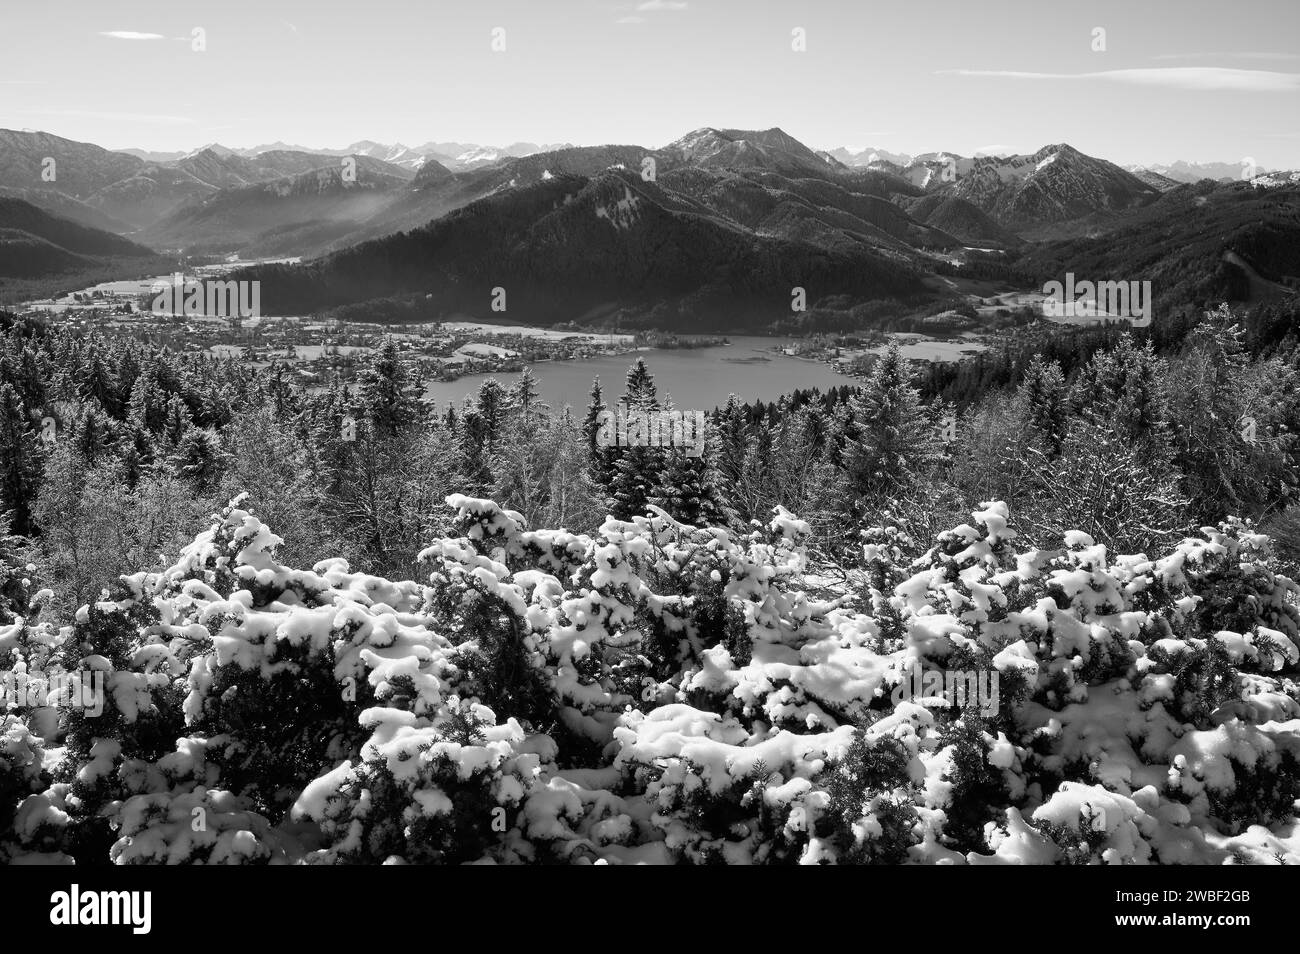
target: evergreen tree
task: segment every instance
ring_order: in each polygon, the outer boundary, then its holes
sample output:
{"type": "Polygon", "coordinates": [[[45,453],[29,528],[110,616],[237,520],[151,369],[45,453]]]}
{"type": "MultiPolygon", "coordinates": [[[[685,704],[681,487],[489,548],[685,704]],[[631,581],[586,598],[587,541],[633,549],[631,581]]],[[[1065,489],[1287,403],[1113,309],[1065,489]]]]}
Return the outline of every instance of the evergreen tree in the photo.
{"type": "MultiPolygon", "coordinates": [[[[6,626],[12,623],[16,617],[28,615],[28,607],[30,587],[26,581],[31,577],[22,554],[25,549],[25,540],[12,533],[12,522],[9,514],[0,510],[0,626],[6,626]]],[[[8,663],[0,654],[0,664],[8,663]]]]}
{"type": "Polygon", "coordinates": [[[628,406],[643,409],[657,409],[659,405],[656,386],[651,373],[642,358],[638,357],[627,371],[624,401],[628,406]]]}
{"type": "Polygon", "coordinates": [[[1113,426],[1137,441],[1168,442],[1168,434],[1164,392],[1161,383],[1168,374],[1149,341],[1139,348],[1130,334],[1120,335],[1113,348],[1096,352],[1081,369],[1072,389],[1071,401],[1076,413],[1104,426],[1113,426]]]}
{"type": "Polygon", "coordinates": [[[74,418],[67,429],[66,436],[68,440],[81,456],[93,463],[102,457],[116,455],[117,425],[104,409],[97,399],[89,396],[79,407],[74,418]]]}
{"type": "Polygon", "coordinates": [[[774,454],[774,439],[773,430],[766,418],[761,418],[749,429],[752,436],[744,461],[741,478],[733,491],[740,517],[747,520],[757,519],[763,522],[778,501],[778,487],[774,454]]]}
{"type": "Polygon", "coordinates": [[[612,447],[602,446],[600,437],[604,422],[604,416],[608,410],[598,376],[593,381],[590,398],[582,426],[582,434],[587,453],[588,473],[603,494],[607,492],[614,473],[614,463],[616,452],[612,447]]]}
{"type": "Polygon", "coordinates": [[[621,449],[615,458],[607,503],[610,514],[621,521],[646,514],[646,505],[653,500],[663,462],[663,452],[658,448],[643,446],[633,446],[621,449]]]}
{"type": "Polygon", "coordinates": [[[509,410],[509,394],[495,378],[489,377],[481,383],[475,398],[474,409],[481,427],[483,442],[482,447],[494,447],[509,410]]]}
{"type": "Polygon", "coordinates": [[[1053,458],[1059,453],[1067,433],[1069,413],[1065,383],[1059,364],[1045,361],[1037,354],[1031,361],[1017,393],[1020,417],[1044,444],[1053,458]]]}
{"type": "Polygon", "coordinates": [[[85,399],[97,401],[107,414],[113,417],[120,417],[124,409],[117,383],[98,348],[92,348],[78,388],[80,396],[85,399]]]}
{"type": "Polygon", "coordinates": [[[536,378],[528,367],[524,367],[519,378],[509,389],[507,403],[511,413],[517,414],[525,420],[531,420],[540,412],[546,409],[546,405],[539,400],[539,391],[536,378]]]}
{"type": "MultiPolygon", "coordinates": [[[[649,434],[636,434],[636,428],[629,428],[629,440],[634,446],[611,448],[613,460],[607,505],[611,514],[618,519],[626,520],[646,514],[646,508],[653,498],[664,461],[664,450],[648,445],[649,434]]],[[[625,393],[621,410],[624,415],[639,414],[657,414],[661,408],[653,378],[643,360],[638,358],[627,373],[625,393]]]]}
{"type": "Polygon", "coordinates": [[[227,456],[223,450],[221,440],[217,432],[207,428],[189,427],[177,443],[169,461],[173,472],[181,479],[187,482],[199,495],[207,495],[215,489],[224,472],[227,456]]]}
{"type": "Polygon", "coordinates": [[[193,428],[193,421],[188,408],[179,395],[173,394],[167,399],[165,422],[160,438],[165,447],[174,448],[178,446],[187,432],[193,428]]]}
{"type": "Polygon", "coordinates": [[[734,393],[729,395],[726,405],[719,413],[717,429],[718,437],[717,468],[727,487],[734,488],[739,486],[749,446],[750,434],[744,407],[734,393]]]}
{"type": "Polygon", "coordinates": [[[661,508],[679,522],[699,526],[725,526],[735,521],[736,515],[730,511],[720,484],[720,476],[711,461],[709,446],[714,443],[710,435],[705,441],[706,451],[696,458],[679,449],[674,449],[666,455],[667,459],[659,474],[649,502],[661,508]]]}
{"type": "Polygon", "coordinates": [[[885,355],[878,360],[866,384],[850,402],[849,413],[850,421],[843,454],[845,472],[851,489],[860,496],[892,491],[920,476],[940,455],[937,436],[933,433],[916,389],[911,386],[909,369],[894,343],[885,355]]]}
{"type": "Polygon", "coordinates": [[[0,512],[8,511],[14,532],[26,536],[32,532],[31,507],[38,491],[42,466],[40,448],[37,437],[29,428],[26,409],[16,390],[8,382],[0,382],[0,512]]]}
{"type": "Polygon", "coordinates": [[[381,439],[393,437],[419,417],[419,399],[409,366],[402,356],[396,342],[390,336],[376,349],[368,366],[359,376],[361,406],[377,437],[381,439]]]}
{"type": "Polygon", "coordinates": [[[168,397],[160,386],[153,364],[142,370],[135,380],[130,393],[128,403],[128,417],[141,430],[151,435],[156,435],[162,432],[167,423],[168,397]]]}
{"type": "Polygon", "coordinates": [[[1254,460],[1257,449],[1240,436],[1248,410],[1244,386],[1248,359],[1242,343],[1242,332],[1237,325],[1205,320],[1190,334],[1186,353],[1171,375],[1170,390],[1179,397],[1170,407],[1174,415],[1174,461],[1185,476],[1184,486],[1194,508],[1206,520],[1218,519],[1224,513],[1254,513],[1271,490],[1258,484],[1258,469],[1254,460]]]}

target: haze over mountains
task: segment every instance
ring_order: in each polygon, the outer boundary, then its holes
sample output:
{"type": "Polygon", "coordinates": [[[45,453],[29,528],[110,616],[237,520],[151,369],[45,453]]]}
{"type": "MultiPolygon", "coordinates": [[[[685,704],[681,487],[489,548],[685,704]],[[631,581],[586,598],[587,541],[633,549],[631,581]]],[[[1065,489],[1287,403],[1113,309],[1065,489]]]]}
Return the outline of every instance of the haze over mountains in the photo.
{"type": "MultiPolygon", "coordinates": [[[[517,143],[496,150],[467,143],[429,143],[413,148],[361,140],[344,149],[308,150],[281,141],[240,151],[213,144],[182,155],[114,151],[45,134],[0,130],[0,195],[24,201],[46,214],[174,255],[326,258],[304,270],[268,272],[263,303],[268,312],[331,308],[400,295],[424,295],[425,311],[481,307],[486,288],[510,283],[516,317],[552,322],[627,306],[657,324],[685,327],[707,312],[728,322],[745,309],[768,316],[789,311],[790,288],[811,283],[810,297],[846,309],[896,299],[923,300],[943,293],[934,273],[973,256],[1008,263],[1030,242],[1102,235],[1188,187],[1177,176],[1240,170],[1232,164],[1130,170],[1057,142],[1026,155],[966,156],[943,152],[909,156],[872,149],[816,151],[778,128],[757,131],[703,127],[655,150],[632,144],[577,147],[517,143]],[[55,175],[41,175],[51,159],[55,175]]],[[[80,251],[48,238],[48,228],[23,247],[30,275],[77,266],[80,251]]]]}
{"type": "MultiPolygon", "coordinates": [[[[1135,172],[1143,170],[1155,173],[1177,182],[1192,183],[1205,179],[1220,181],[1240,181],[1243,177],[1243,172],[1249,164],[1245,161],[1233,162],[1193,163],[1179,160],[1169,164],[1152,164],[1144,166],[1128,166],[1129,171],[1135,172]]],[[[1259,169],[1258,174],[1274,170],[1259,169]]]]}
{"type": "Polygon", "coordinates": [[[388,145],[364,139],[343,148],[311,148],[279,141],[247,148],[229,148],[217,143],[211,143],[188,152],[153,152],[137,149],[118,150],[150,162],[174,162],[210,149],[221,157],[234,156],[252,158],[268,152],[295,152],[329,156],[363,155],[414,170],[418,169],[430,158],[452,168],[469,168],[478,164],[570,147],[569,143],[542,145],[520,141],[503,147],[486,146],[470,143],[446,142],[429,142],[412,148],[399,143],[388,145]]]}

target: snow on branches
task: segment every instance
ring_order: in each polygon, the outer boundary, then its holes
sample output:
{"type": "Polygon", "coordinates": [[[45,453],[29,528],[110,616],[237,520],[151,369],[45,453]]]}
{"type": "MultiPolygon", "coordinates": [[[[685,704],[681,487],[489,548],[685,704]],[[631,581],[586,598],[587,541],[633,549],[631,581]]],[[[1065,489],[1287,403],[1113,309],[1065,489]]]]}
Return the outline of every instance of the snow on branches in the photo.
{"type": "Polygon", "coordinates": [[[679,524],[658,508],[629,521],[607,520],[594,536],[527,527],[523,516],[486,500],[452,495],[454,533],[425,549],[426,580],[392,581],[356,572],[338,558],[301,571],[277,562],[277,537],[237,498],[164,571],[134,574],[57,634],[16,621],[0,632],[9,655],[87,678],[105,672],[104,709],[97,716],[60,698],[33,708],[11,707],[0,725],[0,855],[16,861],[150,863],[1067,863],[1300,863],[1297,800],[1300,795],[1300,586],[1270,568],[1267,539],[1235,520],[1184,540],[1162,556],[1120,555],[1074,531],[1054,550],[1021,549],[1007,506],[990,501],[913,561],[889,528],[865,530],[862,560],[829,598],[803,548],[808,526],[784,510],[748,535],[679,524]]]}

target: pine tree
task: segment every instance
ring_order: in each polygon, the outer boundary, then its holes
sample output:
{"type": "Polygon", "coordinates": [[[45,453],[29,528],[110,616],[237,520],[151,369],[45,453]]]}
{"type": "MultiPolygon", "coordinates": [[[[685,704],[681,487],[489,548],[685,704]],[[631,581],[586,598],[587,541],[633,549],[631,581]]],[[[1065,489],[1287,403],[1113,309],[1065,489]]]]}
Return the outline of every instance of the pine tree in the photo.
{"type": "Polygon", "coordinates": [[[536,378],[528,367],[524,367],[519,378],[510,388],[508,394],[508,405],[510,412],[519,415],[525,420],[532,420],[538,413],[547,409],[547,405],[539,400],[539,391],[536,378]]]}
{"type": "Polygon", "coordinates": [[[741,477],[733,492],[741,517],[748,520],[757,519],[763,522],[778,501],[778,487],[775,467],[773,430],[767,418],[761,418],[749,429],[751,437],[744,461],[741,477]]]}
{"type": "Polygon", "coordinates": [[[120,417],[124,410],[123,404],[116,380],[105,363],[99,349],[95,347],[90,350],[89,358],[79,384],[79,393],[82,398],[97,401],[104,411],[113,417],[120,417]]]}
{"type": "Polygon", "coordinates": [[[726,405],[719,414],[718,427],[718,470],[724,482],[734,493],[740,482],[749,445],[750,434],[744,407],[734,393],[729,395],[726,405]]]}
{"type": "Polygon", "coordinates": [[[500,436],[501,429],[508,412],[509,394],[494,377],[489,377],[482,382],[477,392],[474,404],[474,410],[480,423],[485,447],[493,447],[500,436]]]}
{"type": "MultiPolygon", "coordinates": [[[[619,519],[626,520],[646,514],[646,505],[651,502],[664,462],[664,450],[641,443],[636,446],[612,448],[613,462],[607,504],[612,515],[619,519]]],[[[654,414],[661,408],[653,378],[643,360],[638,358],[627,373],[625,393],[621,410],[623,414],[639,413],[654,414]]]]}
{"type": "Polygon", "coordinates": [[[273,412],[278,419],[286,416],[287,408],[293,400],[293,390],[285,376],[285,365],[277,360],[269,369],[265,387],[273,412]]]}
{"type": "Polygon", "coordinates": [[[186,433],[194,427],[193,422],[188,408],[179,395],[173,394],[167,400],[165,422],[161,437],[164,447],[173,448],[178,446],[186,433]]]}
{"type": "Polygon", "coordinates": [[[46,366],[32,346],[25,346],[20,350],[16,377],[12,380],[26,408],[30,411],[42,411],[50,399],[46,384],[52,377],[52,368],[46,366]]]}
{"type": "Polygon", "coordinates": [[[627,371],[624,402],[630,406],[646,409],[658,408],[659,404],[656,386],[651,373],[642,358],[637,358],[627,371]]]}
{"type": "Polygon", "coordinates": [[[605,418],[608,408],[604,401],[599,376],[593,379],[590,399],[582,426],[582,434],[587,453],[588,473],[603,494],[607,494],[610,482],[613,478],[616,449],[601,444],[601,432],[605,424],[605,418]]]}
{"type": "Polygon", "coordinates": [[[1039,439],[1043,441],[1051,457],[1058,454],[1065,439],[1068,426],[1068,414],[1067,395],[1064,378],[1058,363],[1044,361],[1041,356],[1035,355],[1026,371],[1024,379],[1017,392],[1021,417],[1039,439]]]}
{"type": "Polygon", "coordinates": [[[104,456],[115,456],[117,452],[117,424],[107,413],[97,399],[89,396],[79,407],[66,432],[66,437],[80,455],[89,461],[94,462],[104,456]]]}
{"type": "Polygon", "coordinates": [[[1175,462],[1185,476],[1185,490],[1203,520],[1217,520],[1226,513],[1253,513],[1269,492],[1257,484],[1253,447],[1240,436],[1241,421],[1247,410],[1243,387],[1248,359],[1245,355],[1240,327],[1205,320],[1188,337],[1188,350],[1171,375],[1170,390],[1180,397],[1170,409],[1175,412],[1175,462]]]}
{"type": "MultiPolygon", "coordinates": [[[[12,623],[17,616],[28,616],[28,604],[30,597],[30,587],[26,581],[30,578],[26,562],[22,555],[26,541],[12,533],[12,520],[8,513],[0,511],[0,626],[6,626],[12,623]]],[[[0,655],[0,662],[9,662],[0,655]]]]}
{"type": "Polygon", "coordinates": [[[1071,392],[1071,403],[1076,413],[1104,426],[1113,426],[1138,441],[1153,440],[1164,443],[1168,438],[1165,397],[1161,382],[1168,374],[1149,341],[1139,348],[1129,333],[1119,337],[1113,348],[1097,352],[1081,369],[1071,392]]]}
{"type": "Polygon", "coordinates": [[[32,532],[31,509],[39,488],[42,467],[40,448],[37,438],[28,425],[26,408],[15,389],[8,382],[0,382],[0,511],[7,511],[10,515],[14,532],[27,537],[32,532]]]}
{"type": "Polygon", "coordinates": [[[220,436],[211,429],[190,427],[183,433],[169,459],[172,470],[178,477],[187,482],[199,495],[206,495],[216,488],[224,472],[227,456],[223,450],[220,436]]]}
{"type": "Polygon", "coordinates": [[[615,459],[607,504],[610,513],[618,519],[626,520],[646,514],[646,505],[651,502],[663,463],[663,453],[660,449],[642,446],[621,448],[615,459]]]}
{"type": "Polygon", "coordinates": [[[891,491],[905,485],[923,473],[940,455],[937,436],[931,430],[917,391],[911,386],[908,368],[895,343],[876,364],[868,381],[849,402],[850,425],[845,439],[844,466],[850,486],[859,496],[891,491]]]}
{"type": "Polygon", "coordinates": [[[419,399],[408,363],[403,358],[395,341],[389,336],[375,351],[369,365],[359,376],[361,407],[376,436],[381,439],[391,438],[419,417],[419,399]]]}
{"type": "Polygon", "coordinates": [[[131,390],[128,402],[128,416],[138,428],[151,435],[159,434],[167,424],[167,395],[159,385],[154,366],[150,365],[142,370],[135,380],[131,390]]]}
{"type": "Polygon", "coordinates": [[[657,478],[649,502],[661,508],[679,522],[699,526],[725,526],[736,521],[736,514],[730,510],[720,485],[720,476],[712,461],[712,452],[716,452],[716,440],[711,432],[706,430],[703,453],[696,457],[689,456],[683,449],[675,449],[667,454],[667,459],[657,478]]]}
{"type": "Polygon", "coordinates": [[[599,453],[602,449],[600,442],[600,432],[604,415],[607,409],[603,396],[600,380],[598,376],[593,379],[589,402],[583,424],[583,433],[588,449],[589,456],[594,467],[599,458],[599,453]]]}

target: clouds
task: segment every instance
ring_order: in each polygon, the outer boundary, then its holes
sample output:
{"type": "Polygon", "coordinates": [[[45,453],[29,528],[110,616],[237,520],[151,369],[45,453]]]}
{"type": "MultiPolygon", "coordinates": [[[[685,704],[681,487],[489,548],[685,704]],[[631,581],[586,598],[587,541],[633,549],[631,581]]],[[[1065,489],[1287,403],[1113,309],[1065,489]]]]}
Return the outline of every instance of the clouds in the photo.
{"type": "Polygon", "coordinates": [[[644,0],[635,6],[633,13],[618,18],[615,23],[625,25],[636,25],[646,23],[649,18],[641,14],[688,10],[687,0],[644,0]]]}
{"type": "Polygon", "coordinates": [[[1113,70],[1070,74],[1022,71],[953,69],[939,70],[937,74],[976,77],[988,77],[1019,80],[1092,81],[1195,91],[1280,92],[1300,90],[1300,74],[1259,70],[1250,70],[1210,67],[1166,67],[1113,70]]]}
{"type": "Polygon", "coordinates": [[[99,35],[116,39],[137,41],[160,40],[165,39],[164,35],[153,33],[147,33],[131,31],[102,31],[99,35]]]}

